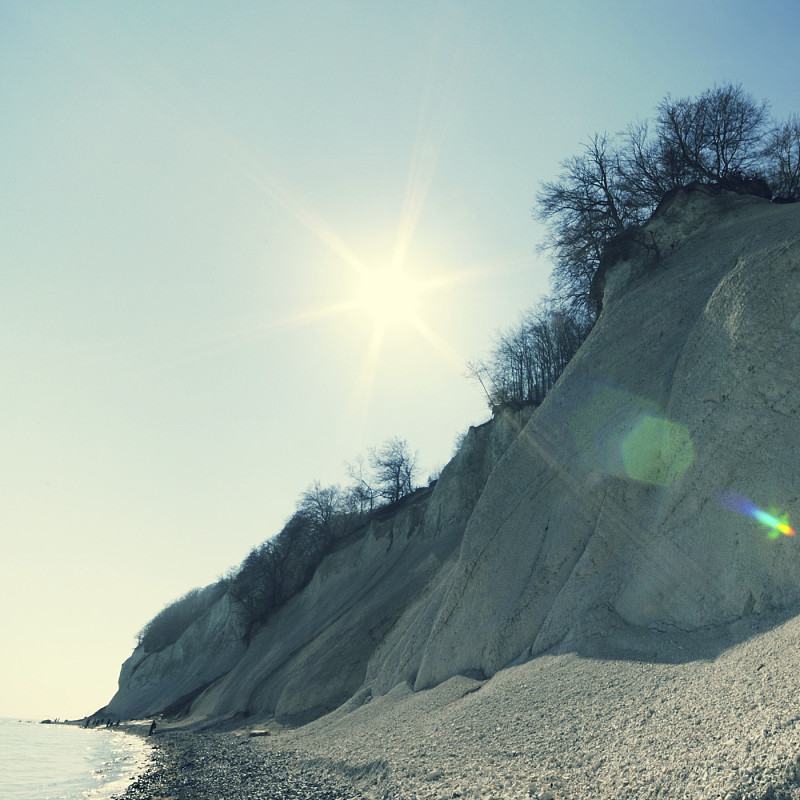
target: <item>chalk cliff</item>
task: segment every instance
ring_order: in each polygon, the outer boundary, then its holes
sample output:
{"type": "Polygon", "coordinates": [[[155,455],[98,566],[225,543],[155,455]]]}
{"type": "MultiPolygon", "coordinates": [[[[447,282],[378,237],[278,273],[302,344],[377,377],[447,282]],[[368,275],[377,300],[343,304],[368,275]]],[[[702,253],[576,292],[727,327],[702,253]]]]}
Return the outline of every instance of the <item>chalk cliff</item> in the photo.
{"type": "Polygon", "coordinates": [[[111,715],[142,718],[171,708],[185,710],[198,692],[219,677],[195,703],[194,711],[214,718],[269,712],[287,724],[307,721],[338,706],[362,688],[370,659],[393,626],[425,592],[445,562],[454,558],[468,520],[493,467],[530,418],[533,408],[503,411],[494,421],[469,430],[458,453],[444,469],[434,488],[419,490],[375,518],[364,535],[342,545],[322,562],[308,586],[274,614],[246,647],[239,639],[228,596],[224,596],[172,645],[156,653],[147,653],[141,645],[122,666],[118,691],[105,710],[111,715]]]}
{"type": "Polygon", "coordinates": [[[796,523],[800,516],[800,392],[800,205],[774,205],[762,199],[696,187],[665,199],[649,223],[610,251],[597,282],[604,306],[594,330],[542,405],[533,411],[500,413],[492,422],[472,430],[434,488],[415,494],[365,534],[327,557],[308,586],[275,614],[248,646],[230,641],[225,597],[171,647],[159,654],[135,653],[124,666],[110,711],[133,716],[162,709],[194,691],[190,714],[212,720],[238,715],[273,716],[284,723],[302,723],[349,701],[356,705],[406,682],[419,691],[459,674],[490,677],[510,663],[555,648],[619,649],[633,631],[642,631],[641,648],[660,631],[693,630],[800,603],[800,543],[735,510],[730,497],[740,497],[796,523]]]}
{"type": "Polygon", "coordinates": [[[123,718],[137,718],[161,712],[191,695],[228,671],[238,662],[246,648],[239,636],[229,597],[225,595],[187,629],[174,645],[150,654],[141,643],[122,666],[119,678],[119,689],[107,708],[110,714],[123,718]]]}

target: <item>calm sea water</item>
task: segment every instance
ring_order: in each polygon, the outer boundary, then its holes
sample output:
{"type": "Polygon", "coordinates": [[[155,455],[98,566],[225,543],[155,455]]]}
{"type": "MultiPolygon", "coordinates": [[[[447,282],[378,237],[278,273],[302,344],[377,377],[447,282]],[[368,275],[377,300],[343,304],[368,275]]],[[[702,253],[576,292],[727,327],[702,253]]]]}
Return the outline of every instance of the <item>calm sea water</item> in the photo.
{"type": "Polygon", "coordinates": [[[139,737],[111,729],[84,729],[76,726],[56,724],[45,725],[0,718],[0,797],[4,800],[105,800],[123,792],[133,777],[144,769],[149,751],[146,742],[139,737]]]}

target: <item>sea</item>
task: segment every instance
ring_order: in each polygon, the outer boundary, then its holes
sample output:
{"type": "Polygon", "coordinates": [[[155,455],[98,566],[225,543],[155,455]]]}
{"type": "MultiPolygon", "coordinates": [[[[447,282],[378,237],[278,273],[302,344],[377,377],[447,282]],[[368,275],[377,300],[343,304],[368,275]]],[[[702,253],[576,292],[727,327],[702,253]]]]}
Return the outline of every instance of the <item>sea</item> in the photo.
{"type": "Polygon", "coordinates": [[[0,799],[5,800],[107,800],[123,793],[131,781],[146,768],[150,748],[143,738],[114,728],[85,728],[68,724],[42,724],[30,721],[0,718],[0,799]]]}

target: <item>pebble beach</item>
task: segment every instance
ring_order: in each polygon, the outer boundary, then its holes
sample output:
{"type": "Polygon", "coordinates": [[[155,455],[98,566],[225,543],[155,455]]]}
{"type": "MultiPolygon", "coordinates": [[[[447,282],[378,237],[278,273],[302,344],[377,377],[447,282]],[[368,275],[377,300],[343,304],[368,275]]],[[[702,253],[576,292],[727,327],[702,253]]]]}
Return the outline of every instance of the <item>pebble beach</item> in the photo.
{"type": "Polygon", "coordinates": [[[295,800],[346,800],[362,796],[342,786],[323,768],[314,768],[296,754],[278,749],[261,747],[256,739],[237,733],[194,733],[168,731],[153,737],[149,768],[127,788],[119,800],[234,800],[281,800],[286,797],[295,800]]]}
{"type": "Polygon", "coordinates": [[[373,699],[367,690],[334,712],[301,728],[287,729],[262,720],[271,736],[250,737],[248,728],[222,733],[161,730],[154,740],[152,769],[130,787],[123,800],[210,798],[369,798],[373,800],[442,800],[446,798],[565,800],[684,800],[800,800],[800,619],[758,617],[740,622],[735,630],[701,632],[694,635],[660,635],[661,651],[648,658],[603,657],[565,652],[545,655],[502,671],[488,682],[460,675],[430,690],[414,692],[406,684],[373,699]]]}

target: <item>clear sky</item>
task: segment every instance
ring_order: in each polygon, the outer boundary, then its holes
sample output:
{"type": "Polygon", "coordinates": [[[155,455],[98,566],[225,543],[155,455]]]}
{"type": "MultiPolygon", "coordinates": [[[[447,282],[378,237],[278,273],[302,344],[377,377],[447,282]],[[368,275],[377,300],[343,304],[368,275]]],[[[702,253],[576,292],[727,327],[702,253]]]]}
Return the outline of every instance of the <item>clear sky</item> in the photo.
{"type": "Polygon", "coordinates": [[[480,391],[463,377],[464,363],[489,349],[492,335],[548,291],[549,264],[535,251],[543,233],[530,214],[539,181],[555,178],[560,164],[594,131],[618,131],[637,118],[648,117],[665,94],[694,95],[718,82],[740,82],[780,118],[800,110],[800,5],[793,1],[545,2],[328,1],[244,2],[96,2],[1,0],[0,5],[0,559],[1,640],[0,716],[78,717],[107,703],[140,627],[169,601],[224,574],[259,543],[278,532],[310,482],[345,483],[344,463],[394,435],[419,451],[422,479],[450,458],[456,435],[489,417],[480,391]],[[398,266],[408,283],[365,292],[372,275],[398,266]]]}

